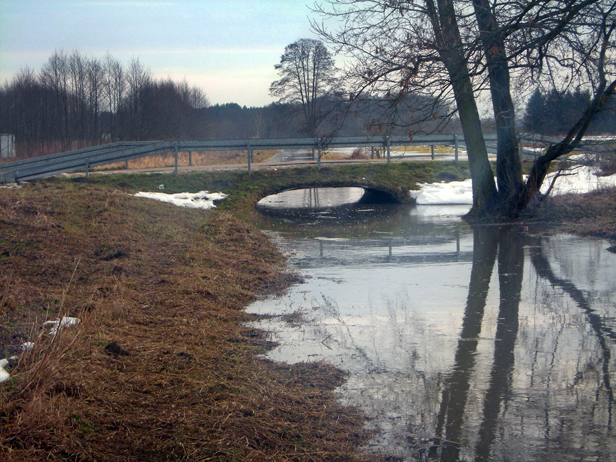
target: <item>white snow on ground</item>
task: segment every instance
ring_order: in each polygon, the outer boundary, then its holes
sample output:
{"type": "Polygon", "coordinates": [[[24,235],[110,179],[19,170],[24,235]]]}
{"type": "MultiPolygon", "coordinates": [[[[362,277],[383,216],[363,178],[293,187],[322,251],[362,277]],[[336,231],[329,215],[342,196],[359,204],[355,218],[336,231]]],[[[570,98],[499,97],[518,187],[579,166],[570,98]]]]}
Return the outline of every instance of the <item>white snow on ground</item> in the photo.
{"type": "Polygon", "coordinates": [[[425,184],[420,184],[420,191],[411,191],[411,196],[416,199],[417,205],[442,205],[446,204],[450,205],[465,204],[472,205],[472,184],[471,180],[457,181],[439,183],[425,184]]]}
{"type": "Polygon", "coordinates": [[[0,382],[4,382],[10,378],[10,374],[4,369],[9,363],[9,359],[1,359],[0,362],[0,382]]]}
{"type": "MultiPolygon", "coordinates": [[[[65,328],[79,324],[82,321],[78,318],[72,317],[63,317],[59,320],[51,321],[47,321],[43,323],[44,327],[52,326],[48,335],[54,336],[58,334],[58,332],[65,328]]],[[[11,361],[18,361],[18,356],[14,356],[8,359],[0,359],[0,383],[10,379],[10,374],[6,371],[5,367],[9,365],[11,361]]],[[[20,347],[24,351],[31,351],[34,347],[34,343],[30,342],[26,342],[20,347]]]]}
{"type": "Polygon", "coordinates": [[[220,193],[210,193],[207,191],[202,191],[197,193],[182,193],[170,194],[154,192],[139,192],[134,195],[137,197],[141,197],[153,199],[183,207],[207,209],[214,208],[214,201],[223,199],[227,197],[227,195],[220,193]]]}
{"type": "MultiPolygon", "coordinates": [[[[412,197],[416,199],[418,205],[429,205],[462,204],[472,205],[472,183],[470,179],[460,182],[420,184],[420,190],[411,192],[412,197]]],[[[616,175],[601,177],[596,175],[597,169],[590,167],[575,167],[563,172],[556,180],[554,187],[550,194],[555,195],[569,193],[585,193],[605,187],[616,187],[616,175]]],[[[547,176],[541,189],[543,193],[547,191],[556,174],[552,173],[547,176]]]]}
{"type": "Polygon", "coordinates": [[[48,321],[43,323],[43,326],[52,326],[49,334],[54,337],[59,331],[66,327],[69,327],[80,323],[81,321],[80,319],[72,317],[62,317],[62,320],[48,321]]]}

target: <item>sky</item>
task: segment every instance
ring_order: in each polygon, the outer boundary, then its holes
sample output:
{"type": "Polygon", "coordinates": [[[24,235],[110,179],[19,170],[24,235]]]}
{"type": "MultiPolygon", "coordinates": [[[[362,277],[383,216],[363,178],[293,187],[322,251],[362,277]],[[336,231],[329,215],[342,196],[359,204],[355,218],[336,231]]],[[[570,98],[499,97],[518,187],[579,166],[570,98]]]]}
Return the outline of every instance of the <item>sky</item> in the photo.
{"type": "Polygon", "coordinates": [[[20,69],[29,68],[37,72],[55,51],[71,52],[75,50],[88,57],[102,58],[108,53],[126,67],[134,57],[157,78],[170,78],[202,88],[212,104],[237,103],[243,106],[263,106],[275,101],[269,94],[270,83],[279,78],[273,66],[279,62],[285,46],[301,38],[317,38],[311,31],[308,17],[316,18],[309,9],[313,0],[125,0],[0,0],[0,84],[10,81],[20,69]]]}

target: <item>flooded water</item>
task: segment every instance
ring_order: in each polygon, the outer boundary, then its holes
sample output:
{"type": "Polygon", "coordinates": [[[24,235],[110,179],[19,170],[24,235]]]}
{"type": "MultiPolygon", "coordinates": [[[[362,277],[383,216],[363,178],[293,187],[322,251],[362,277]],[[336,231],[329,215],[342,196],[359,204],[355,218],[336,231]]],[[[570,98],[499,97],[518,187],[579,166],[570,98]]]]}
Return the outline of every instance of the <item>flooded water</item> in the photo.
{"type": "Polygon", "coordinates": [[[367,449],[395,455],[407,461],[611,461],[616,460],[616,437],[613,426],[614,392],[616,374],[616,255],[605,250],[609,245],[606,241],[566,236],[543,236],[517,228],[480,227],[472,229],[458,218],[467,208],[425,206],[421,208],[400,205],[370,206],[358,203],[337,208],[287,209],[278,201],[277,210],[255,216],[256,223],[289,255],[291,267],[305,278],[283,297],[259,301],[248,308],[250,312],[275,315],[255,325],[271,332],[271,340],[280,343],[267,357],[288,363],[325,360],[351,373],[348,380],[337,392],[342,403],[360,407],[368,418],[368,427],[377,431],[367,449]]]}

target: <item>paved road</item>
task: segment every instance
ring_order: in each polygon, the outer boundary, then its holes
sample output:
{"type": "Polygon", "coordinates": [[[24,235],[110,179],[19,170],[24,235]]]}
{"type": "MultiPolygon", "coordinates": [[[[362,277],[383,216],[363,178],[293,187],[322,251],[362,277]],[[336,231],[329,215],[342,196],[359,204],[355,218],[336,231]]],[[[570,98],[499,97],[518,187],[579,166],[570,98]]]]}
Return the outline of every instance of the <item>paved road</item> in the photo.
{"type": "MultiPolygon", "coordinates": [[[[251,171],[261,170],[287,168],[310,165],[316,166],[316,160],[312,160],[312,152],[308,149],[282,149],[280,153],[264,162],[251,164],[251,171]]],[[[184,166],[178,166],[178,173],[210,171],[234,171],[247,170],[247,163],[240,164],[184,166]]],[[[133,173],[174,173],[175,167],[166,167],[110,170],[100,170],[90,171],[90,175],[133,173]]],[[[432,160],[430,153],[420,152],[409,152],[391,151],[391,162],[418,161],[432,160]]],[[[387,163],[386,159],[337,160],[321,159],[322,166],[329,165],[347,165],[365,163],[387,163]]],[[[454,154],[436,154],[435,161],[454,161],[454,154]]],[[[62,174],[67,177],[75,177],[86,176],[84,172],[62,174]]],[[[466,161],[466,151],[460,151],[459,160],[466,161]]]]}

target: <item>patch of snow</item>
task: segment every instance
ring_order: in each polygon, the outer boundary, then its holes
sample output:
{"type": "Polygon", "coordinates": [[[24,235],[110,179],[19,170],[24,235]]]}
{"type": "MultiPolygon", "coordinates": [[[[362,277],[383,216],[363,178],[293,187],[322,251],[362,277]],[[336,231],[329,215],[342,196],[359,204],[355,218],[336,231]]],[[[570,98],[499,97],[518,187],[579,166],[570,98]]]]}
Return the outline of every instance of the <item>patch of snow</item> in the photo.
{"type": "MultiPolygon", "coordinates": [[[[411,196],[416,199],[417,205],[448,205],[459,204],[472,205],[472,180],[468,180],[445,183],[421,184],[419,191],[411,191],[411,196]]],[[[573,167],[564,171],[557,178],[551,194],[556,195],[570,193],[582,194],[606,187],[616,187],[616,175],[600,177],[596,168],[588,167],[573,167]]],[[[546,193],[557,173],[550,173],[546,178],[541,189],[541,193],[546,193]]]]}
{"type": "Polygon", "coordinates": [[[43,326],[53,326],[48,334],[55,336],[61,329],[79,324],[82,321],[78,318],[70,317],[62,317],[62,320],[48,321],[44,323],[43,322],[43,326]]]}
{"type": "MultiPolygon", "coordinates": [[[[67,327],[70,327],[78,324],[82,321],[78,318],[72,317],[62,317],[61,320],[47,321],[43,323],[44,328],[51,326],[49,334],[54,337],[58,332],[67,327]]],[[[16,355],[8,359],[0,359],[0,383],[10,379],[10,374],[6,371],[5,367],[9,365],[11,361],[16,361],[19,359],[16,355]]],[[[34,347],[34,342],[26,342],[21,345],[21,349],[24,351],[31,351],[34,347]]]]}
{"type": "Polygon", "coordinates": [[[193,208],[210,209],[215,207],[214,201],[223,199],[227,197],[227,195],[222,193],[210,193],[207,191],[203,191],[196,193],[183,193],[169,194],[157,192],[139,192],[135,194],[135,197],[141,197],[153,199],[183,207],[193,208]]]}
{"type": "Polygon", "coordinates": [[[0,382],[3,382],[9,379],[10,379],[10,375],[5,369],[5,367],[9,365],[11,361],[15,361],[18,360],[18,357],[14,356],[9,359],[1,359],[0,362],[0,382]]]}
{"type": "MultiPolygon", "coordinates": [[[[551,193],[553,195],[572,193],[582,194],[606,187],[612,187],[616,186],[616,175],[606,176],[601,177],[597,175],[598,169],[591,167],[574,167],[563,172],[557,179],[551,193]]],[[[546,178],[541,189],[541,193],[546,193],[556,174],[551,172],[546,178]]]]}
{"type": "Polygon", "coordinates": [[[470,179],[463,181],[457,181],[427,184],[420,184],[420,191],[411,191],[411,196],[416,199],[417,205],[472,205],[472,183],[470,179]]]}

